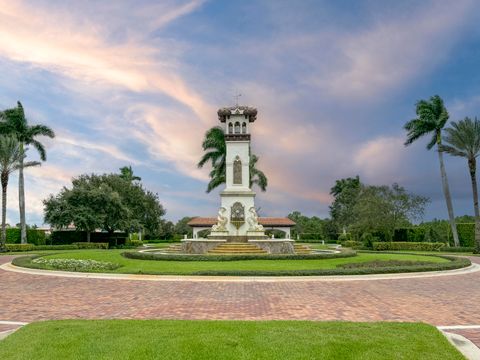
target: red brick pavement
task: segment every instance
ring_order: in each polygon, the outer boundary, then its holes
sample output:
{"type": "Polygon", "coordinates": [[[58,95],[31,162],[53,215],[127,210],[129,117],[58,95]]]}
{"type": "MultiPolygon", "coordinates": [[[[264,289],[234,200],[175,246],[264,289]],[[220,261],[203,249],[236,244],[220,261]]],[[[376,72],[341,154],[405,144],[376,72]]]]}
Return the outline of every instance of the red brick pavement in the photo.
{"type": "MultiPolygon", "coordinates": [[[[421,321],[437,325],[461,325],[480,324],[480,272],[470,274],[429,278],[336,282],[302,282],[293,280],[286,282],[220,282],[170,281],[162,282],[52,277],[17,273],[0,270],[0,320],[31,322],[37,320],[74,318],[103,319],[112,318],[201,319],[301,319],[309,320],[392,321],[421,321]]],[[[12,257],[0,255],[0,263],[9,262],[12,257]]],[[[480,258],[471,258],[479,264],[480,258]]]]}

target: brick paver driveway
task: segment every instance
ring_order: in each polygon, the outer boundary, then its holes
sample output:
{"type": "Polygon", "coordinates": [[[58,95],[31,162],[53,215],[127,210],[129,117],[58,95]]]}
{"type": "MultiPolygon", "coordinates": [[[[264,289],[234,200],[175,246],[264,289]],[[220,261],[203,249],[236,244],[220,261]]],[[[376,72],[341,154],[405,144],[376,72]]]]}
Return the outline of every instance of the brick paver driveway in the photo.
{"type": "MultiPolygon", "coordinates": [[[[101,319],[114,318],[203,319],[285,319],[375,321],[379,320],[400,321],[421,321],[437,325],[465,325],[480,324],[480,272],[469,274],[427,278],[339,282],[300,282],[295,280],[284,282],[215,282],[173,281],[159,282],[55,277],[24,274],[0,270],[0,320],[29,322],[37,320],[75,318],[101,319]]],[[[11,261],[11,256],[0,256],[0,264],[11,261]]],[[[472,257],[472,261],[480,263],[480,258],[472,257]]]]}

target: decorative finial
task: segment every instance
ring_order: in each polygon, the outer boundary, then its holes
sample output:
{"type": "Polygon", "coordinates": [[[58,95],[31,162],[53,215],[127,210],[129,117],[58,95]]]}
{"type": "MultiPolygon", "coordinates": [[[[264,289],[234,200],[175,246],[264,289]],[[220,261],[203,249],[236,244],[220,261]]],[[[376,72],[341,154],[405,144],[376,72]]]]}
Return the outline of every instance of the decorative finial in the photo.
{"type": "Polygon", "coordinates": [[[237,91],[239,90],[237,90],[236,94],[233,96],[235,100],[235,106],[239,107],[238,106],[239,104],[238,102],[239,98],[243,95],[237,91]]]}

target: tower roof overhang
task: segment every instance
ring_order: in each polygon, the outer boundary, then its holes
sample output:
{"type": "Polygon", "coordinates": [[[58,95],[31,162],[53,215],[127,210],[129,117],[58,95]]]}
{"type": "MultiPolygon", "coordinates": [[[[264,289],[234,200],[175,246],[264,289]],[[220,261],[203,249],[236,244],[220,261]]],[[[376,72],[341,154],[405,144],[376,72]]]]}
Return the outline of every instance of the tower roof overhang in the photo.
{"type": "Polygon", "coordinates": [[[231,116],[238,115],[244,115],[246,119],[250,122],[254,122],[256,120],[257,114],[258,113],[257,109],[252,107],[246,106],[231,106],[233,107],[228,107],[220,108],[217,112],[220,122],[226,122],[227,118],[231,116]]]}

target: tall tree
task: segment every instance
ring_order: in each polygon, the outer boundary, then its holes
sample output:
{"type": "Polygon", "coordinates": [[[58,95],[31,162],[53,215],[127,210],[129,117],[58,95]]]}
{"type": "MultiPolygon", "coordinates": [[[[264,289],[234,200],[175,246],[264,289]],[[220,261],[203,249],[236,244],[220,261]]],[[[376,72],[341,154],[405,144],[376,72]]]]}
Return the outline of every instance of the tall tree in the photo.
{"type": "Polygon", "coordinates": [[[444,194],[446,203],[455,246],[459,246],[459,240],[455,220],[451,196],[443,158],[443,154],[440,148],[442,141],[442,131],[449,119],[449,115],[443,101],[440,96],[436,95],[427,100],[419,100],[416,104],[416,110],[417,118],[409,121],[405,124],[404,128],[407,132],[407,138],[405,142],[405,146],[412,144],[417,140],[427,135],[431,135],[431,139],[427,145],[427,149],[430,150],[436,146],[440,165],[440,170],[444,194]]]}
{"type": "MultiPolygon", "coordinates": [[[[199,162],[197,167],[201,168],[210,161],[211,163],[212,169],[209,174],[211,180],[207,186],[207,193],[211,192],[215,188],[226,182],[226,144],[224,130],[220,127],[217,126],[210,129],[206,132],[202,145],[202,147],[205,152],[199,162]]],[[[258,185],[262,191],[266,191],[268,181],[264,173],[256,167],[259,157],[253,154],[250,154],[250,187],[254,184],[258,185]]]]}
{"type": "Polygon", "coordinates": [[[476,175],[477,162],[476,160],[480,152],[480,121],[476,118],[473,120],[467,117],[465,119],[457,122],[451,122],[450,127],[445,129],[445,135],[443,136],[444,144],[440,145],[440,150],[454,156],[463,157],[467,159],[468,167],[470,176],[473,195],[473,199],[475,219],[475,235],[476,251],[480,253],[480,217],[477,182],[476,175]]]}
{"type": "Polygon", "coordinates": [[[124,179],[130,182],[137,181],[141,181],[141,177],[135,176],[134,174],[131,166],[125,166],[121,168],[120,169],[120,176],[124,179]]]}
{"type": "Polygon", "coordinates": [[[368,186],[362,185],[359,195],[353,210],[355,214],[352,228],[360,234],[367,232],[374,233],[383,233],[386,240],[392,240],[394,233],[397,228],[410,225],[410,221],[420,220],[423,217],[425,206],[430,199],[407,192],[405,189],[397,184],[390,186],[368,186]]]}
{"type": "Polygon", "coordinates": [[[40,162],[22,162],[24,157],[24,153],[17,139],[11,136],[0,136],[0,179],[2,190],[2,227],[0,243],[0,251],[5,251],[6,235],[6,217],[7,195],[7,190],[10,174],[17,170],[19,170],[21,166],[26,167],[40,165],[40,162]]]}
{"type": "MultiPolygon", "coordinates": [[[[17,107],[15,108],[4,110],[0,125],[0,135],[11,135],[17,138],[20,144],[20,149],[24,154],[26,145],[32,145],[38,152],[42,161],[46,161],[46,151],[44,146],[37,138],[40,136],[46,136],[52,138],[55,136],[54,131],[46,125],[29,125],[28,121],[25,115],[24,109],[21,103],[17,101],[17,107]]],[[[21,242],[22,244],[27,242],[27,237],[25,213],[25,204],[24,167],[24,157],[20,158],[19,177],[19,185],[18,189],[19,193],[19,210],[20,214],[21,242]]]]}
{"type": "Polygon", "coordinates": [[[336,180],[335,185],[330,189],[330,194],[335,198],[330,207],[330,214],[335,224],[345,233],[347,229],[354,221],[354,207],[357,201],[361,186],[358,174],[355,178],[347,178],[336,180]]]}

